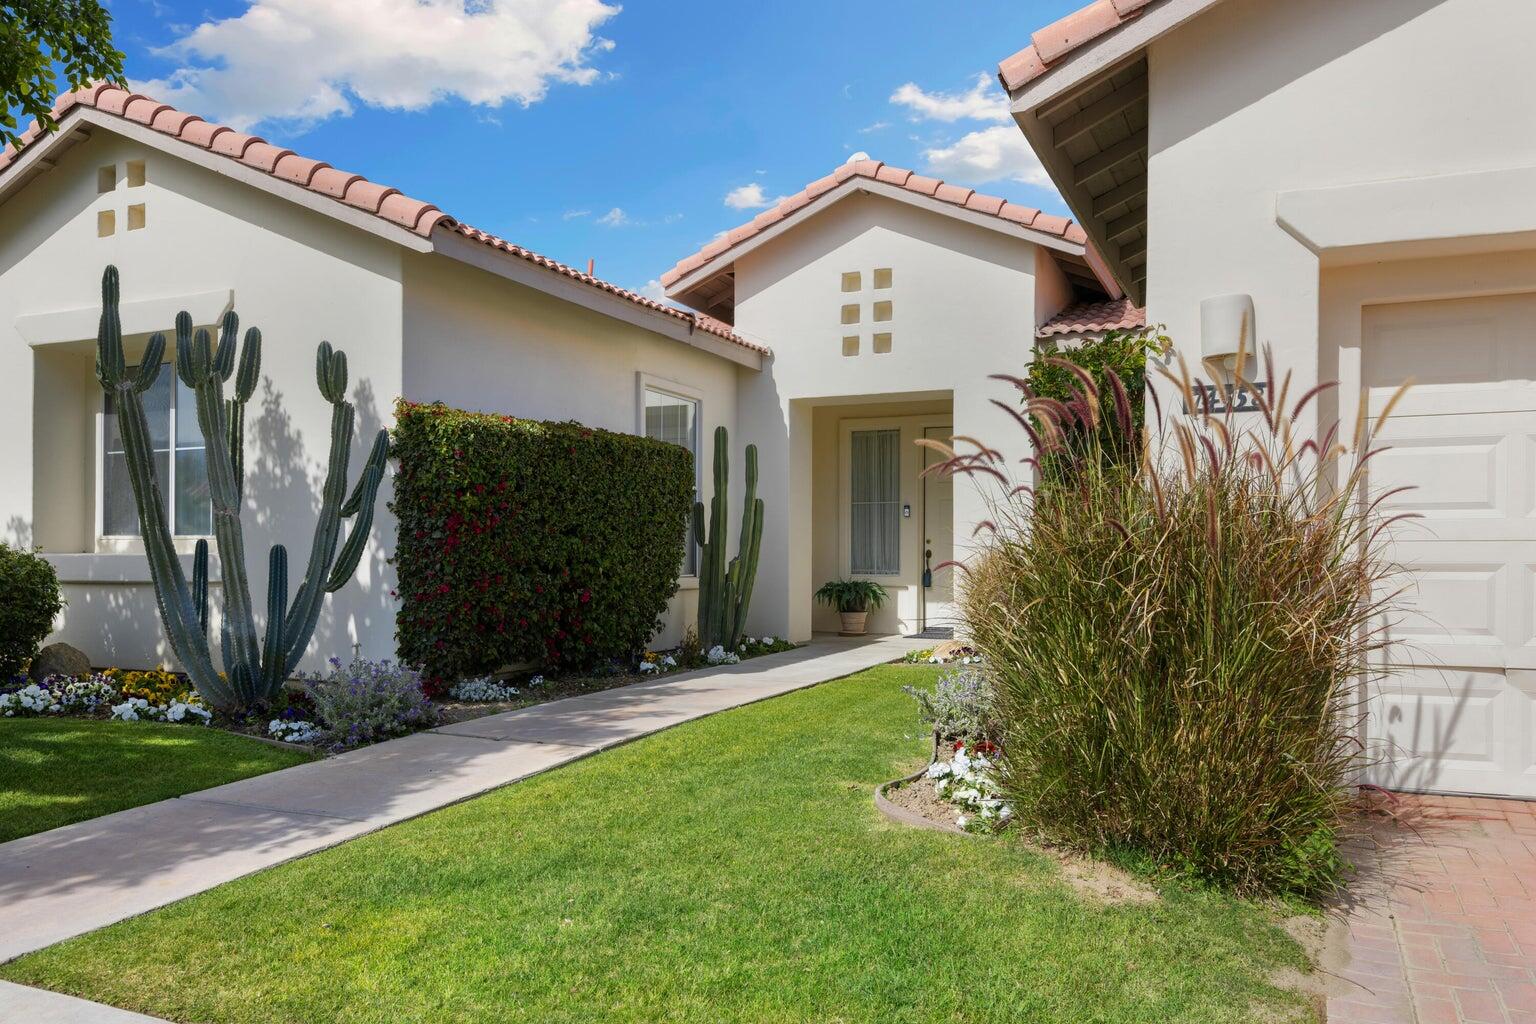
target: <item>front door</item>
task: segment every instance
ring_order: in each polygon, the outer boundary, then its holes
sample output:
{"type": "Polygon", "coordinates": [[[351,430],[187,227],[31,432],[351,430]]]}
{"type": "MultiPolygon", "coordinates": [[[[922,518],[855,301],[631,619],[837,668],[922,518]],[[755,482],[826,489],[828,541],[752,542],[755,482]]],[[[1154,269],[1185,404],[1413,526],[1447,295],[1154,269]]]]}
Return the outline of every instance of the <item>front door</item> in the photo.
{"type": "MultiPolygon", "coordinates": [[[[952,567],[935,568],[953,558],[953,478],[946,475],[925,475],[922,479],[922,568],[922,627],[923,631],[953,629],[955,618],[952,567]]],[[[953,431],[952,426],[925,427],[924,436],[948,444],[953,431]]],[[[923,447],[925,468],[942,458],[936,451],[923,447]]]]}

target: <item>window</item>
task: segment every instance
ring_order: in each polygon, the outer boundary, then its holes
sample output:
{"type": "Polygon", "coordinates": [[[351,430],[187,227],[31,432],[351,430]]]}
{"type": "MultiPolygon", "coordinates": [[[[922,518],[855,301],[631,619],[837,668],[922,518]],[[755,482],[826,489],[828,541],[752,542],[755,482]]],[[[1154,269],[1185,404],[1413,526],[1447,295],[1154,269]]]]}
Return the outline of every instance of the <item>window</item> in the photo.
{"type": "MultiPolygon", "coordinates": [[[[172,365],[164,365],[154,387],[142,395],[154,460],[154,474],[172,507],[167,510],[175,535],[204,536],[211,533],[211,507],[204,444],[196,416],[195,393],[179,381],[172,365]]],[[[102,532],[104,536],[139,536],[139,520],[112,394],[105,397],[102,480],[102,532]]]]}
{"type": "MultiPolygon", "coordinates": [[[[694,501],[698,500],[699,459],[698,448],[698,401],[647,388],[644,391],[644,420],[646,436],[685,448],[694,455],[695,481],[694,501]]],[[[684,559],[682,570],[683,575],[697,575],[697,543],[693,533],[692,518],[689,514],[684,559]]]]}
{"type": "Polygon", "coordinates": [[[888,575],[899,573],[900,493],[900,431],[895,429],[854,431],[851,435],[851,517],[850,570],[851,574],[888,575]]]}

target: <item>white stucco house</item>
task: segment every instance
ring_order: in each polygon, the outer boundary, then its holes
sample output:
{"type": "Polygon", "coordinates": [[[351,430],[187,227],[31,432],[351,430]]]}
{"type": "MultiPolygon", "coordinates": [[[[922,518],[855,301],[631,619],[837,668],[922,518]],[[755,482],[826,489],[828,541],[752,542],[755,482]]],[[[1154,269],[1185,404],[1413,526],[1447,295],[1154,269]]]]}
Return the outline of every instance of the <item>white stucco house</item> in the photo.
{"type": "Polygon", "coordinates": [[[1391,449],[1370,465],[1373,490],[1412,484],[1388,509],[1423,516],[1394,534],[1393,555],[1412,577],[1411,608],[1393,627],[1392,677],[1367,696],[1364,729],[1377,781],[1407,788],[1536,797],[1536,244],[1536,92],[1528,73],[1536,7],[1528,0],[1099,0],[1039,32],[998,68],[1015,117],[1115,279],[1195,364],[1234,352],[1231,310],[1251,308],[1253,337],[1295,374],[1294,394],[1324,380],[1340,383],[1311,423],[1376,416],[1394,387],[1411,377],[1417,385],[1380,433],[1391,449]]]}
{"type": "MultiPolygon", "coordinates": [[[[264,332],[263,378],[246,425],[246,537],[254,553],[277,541],[306,550],[328,438],[329,410],[313,385],[314,346],[326,339],[348,352],[359,428],[354,465],[372,433],[389,422],[395,397],[657,435],[695,448],[725,424],[736,450],[757,443],[767,516],[750,631],[804,639],[837,620],[811,604],[813,588],[831,577],[865,574],[886,584],[895,600],[870,623],[878,633],[942,628],[950,623],[950,570],[923,571],[946,560],[980,515],[975,498],[920,474],[925,455],[914,439],[1016,429],[986,399],[1010,394],[986,375],[1017,370],[1029,359],[1038,335],[1076,337],[1141,320],[1073,222],[872,161],[848,164],[676,266],[665,278],[669,293],[692,310],[651,300],[463,224],[430,203],[115,86],[97,86],[59,101],[60,129],[0,155],[0,373],[10,394],[0,418],[0,537],[42,549],[58,568],[68,603],[56,631],[101,664],[139,666],[168,661],[108,407],[92,373],[102,267],[120,267],[130,356],[182,309],[209,328],[231,307],[264,332]]],[[[354,648],[378,658],[394,651],[393,519],[382,506],[358,580],[330,597],[304,668],[354,648]]],[[[200,443],[167,373],[158,408],[162,479],[184,551],[208,528],[200,443]]],[[[672,642],[696,613],[696,585],[686,566],[659,643],[672,642]]],[[[252,590],[265,591],[264,558],[251,557],[252,590]]]]}

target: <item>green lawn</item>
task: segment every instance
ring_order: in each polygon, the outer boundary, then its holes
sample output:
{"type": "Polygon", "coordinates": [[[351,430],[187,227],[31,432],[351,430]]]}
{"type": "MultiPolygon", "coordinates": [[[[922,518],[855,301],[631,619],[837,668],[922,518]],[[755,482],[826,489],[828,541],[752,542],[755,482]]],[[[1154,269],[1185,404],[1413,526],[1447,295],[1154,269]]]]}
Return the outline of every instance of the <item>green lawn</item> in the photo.
{"type": "Polygon", "coordinates": [[[0,718],[0,842],[125,809],[257,775],[309,759],[304,755],[204,727],[64,718],[0,718]]]}
{"type": "Polygon", "coordinates": [[[1211,893],[1169,892],[1159,904],[1108,907],[1085,901],[1060,881],[1055,864],[1017,843],[913,830],[887,822],[872,805],[873,786],[920,763],[924,743],[901,683],[934,678],[932,669],[889,667],[682,726],[35,954],[0,968],[0,976],[179,1020],[210,1022],[710,1022],[1211,1022],[1311,1020],[1303,1000],[1266,983],[1277,966],[1304,967],[1304,957],[1264,909],[1211,893]]]}

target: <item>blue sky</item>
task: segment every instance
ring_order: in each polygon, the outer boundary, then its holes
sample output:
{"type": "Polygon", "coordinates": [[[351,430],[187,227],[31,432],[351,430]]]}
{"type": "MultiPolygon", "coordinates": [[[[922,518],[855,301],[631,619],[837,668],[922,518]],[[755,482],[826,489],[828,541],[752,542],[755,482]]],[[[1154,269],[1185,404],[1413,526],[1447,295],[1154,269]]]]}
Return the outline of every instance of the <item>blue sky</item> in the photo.
{"type": "Polygon", "coordinates": [[[430,200],[469,223],[574,265],[595,257],[599,276],[639,290],[719,232],[751,218],[763,203],[804,186],[859,151],[1058,213],[1064,208],[1004,111],[992,74],[997,61],[1027,43],[1031,32],[1081,5],[1082,0],[928,3],[833,0],[757,3],[555,0],[401,0],[399,0],[112,0],[116,36],[131,81],[164,100],[430,200]]]}

